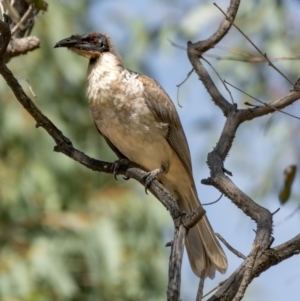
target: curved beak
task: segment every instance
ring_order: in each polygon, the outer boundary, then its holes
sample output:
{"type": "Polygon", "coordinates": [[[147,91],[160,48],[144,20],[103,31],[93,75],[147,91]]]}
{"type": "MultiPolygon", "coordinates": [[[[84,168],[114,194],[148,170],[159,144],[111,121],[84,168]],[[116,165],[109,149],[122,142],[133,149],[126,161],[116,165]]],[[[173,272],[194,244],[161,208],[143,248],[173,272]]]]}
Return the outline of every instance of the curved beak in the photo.
{"type": "Polygon", "coordinates": [[[74,47],[77,43],[78,45],[79,40],[77,36],[72,35],[72,36],[61,40],[55,44],[54,48],[63,47],[68,47],[66,48],[74,47]]]}

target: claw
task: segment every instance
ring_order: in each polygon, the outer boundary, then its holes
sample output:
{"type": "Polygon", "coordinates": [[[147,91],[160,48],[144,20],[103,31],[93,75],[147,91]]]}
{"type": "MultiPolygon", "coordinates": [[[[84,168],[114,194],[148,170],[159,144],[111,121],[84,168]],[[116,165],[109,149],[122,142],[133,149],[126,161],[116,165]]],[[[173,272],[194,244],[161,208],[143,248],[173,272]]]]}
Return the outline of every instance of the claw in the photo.
{"type": "Polygon", "coordinates": [[[114,162],[113,165],[112,170],[113,168],[113,174],[116,181],[118,181],[117,176],[117,171],[120,165],[119,160],[118,160],[114,162]]]}
{"type": "MultiPolygon", "coordinates": [[[[112,171],[113,169],[113,174],[116,181],[118,181],[117,177],[117,173],[120,166],[120,165],[125,164],[129,162],[128,159],[124,158],[123,158],[116,160],[113,164],[112,171]]],[[[128,180],[131,178],[127,177],[123,177],[124,180],[128,180]]]]}
{"type": "Polygon", "coordinates": [[[162,169],[156,169],[152,171],[147,173],[143,176],[143,180],[145,188],[145,193],[148,194],[147,191],[151,184],[153,180],[157,179],[157,176],[162,173],[164,173],[166,172],[162,169]]]}

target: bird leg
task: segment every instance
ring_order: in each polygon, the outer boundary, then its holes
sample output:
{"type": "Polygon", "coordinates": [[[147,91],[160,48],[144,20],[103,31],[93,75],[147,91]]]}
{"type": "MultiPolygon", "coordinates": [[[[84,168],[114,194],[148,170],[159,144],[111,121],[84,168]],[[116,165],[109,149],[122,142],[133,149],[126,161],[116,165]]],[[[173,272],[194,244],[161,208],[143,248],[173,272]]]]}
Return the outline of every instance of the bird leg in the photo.
{"type": "MultiPolygon", "coordinates": [[[[119,159],[114,162],[113,163],[113,167],[112,165],[113,174],[116,181],[117,179],[117,173],[120,166],[124,164],[125,165],[130,163],[130,161],[126,158],[121,158],[119,159]]],[[[123,176],[124,181],[125,180],[129,180],[131,178],[123,176]]]]}
{"type": "Polygon", "coordinates": [[[153,180],[157,179],[158,175],[162,174],[166,174],[168,170],[169,169],[164,166],[160,167],[162,168],[155,169],[151,171],[146,173],[143,177],[143,181],[145,186],[145,193],[148,194],[147,191],[151,184],[153,180]]]}

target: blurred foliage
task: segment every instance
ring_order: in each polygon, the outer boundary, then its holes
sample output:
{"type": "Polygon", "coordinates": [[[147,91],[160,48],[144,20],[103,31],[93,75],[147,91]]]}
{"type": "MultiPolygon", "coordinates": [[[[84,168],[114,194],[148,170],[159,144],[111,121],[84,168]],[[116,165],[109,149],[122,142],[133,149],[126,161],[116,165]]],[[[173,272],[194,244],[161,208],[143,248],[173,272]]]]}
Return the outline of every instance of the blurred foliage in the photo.
{"type": "MultiPolygon", "coordinates": [[[[0,80],[1,97],[0,126],[0,300],[14,300],[34,301],[41,300],[135,300],[139,299],[154,300],[164,300],[167,277],[167,255],[162,238],[162,229],[166,222],[171,222],[166,212],[162,211],[157,201],[145,196],[143,189],[137,190],[131,181],[123,185],[121,179],[117,184],[112,176],[96,173],[85,168],[61,154],[53,152],[54,142],[41,128],[36,129],[33,120],[14,98],[4,81],[0,80]]],[[[41,39],[41,49],[27,55],[13,59],[9,66],[28,94],[32,98],[27,79],[37,97],[34,100],[38,106],[72,141],[76,147],[97,158],[112,161],[117,159],[100,137],[90,117],[85,95],[85,80],[87,61],[65,51],[53,51],[53,46],[58,40],[75,32],[84,32],[85,28],[87,1],[74,1],[70,2],[52,1],[49,6],[47,12],[38,17],[32,34],[41,39]]]]}
{"type": "Polygon", "coordinates": [[[42,0],[28,0],[28,3],[32,3],[37,9],[41,10],[46,11],[48,7],[48,3],[46,1],[42,0]]]}

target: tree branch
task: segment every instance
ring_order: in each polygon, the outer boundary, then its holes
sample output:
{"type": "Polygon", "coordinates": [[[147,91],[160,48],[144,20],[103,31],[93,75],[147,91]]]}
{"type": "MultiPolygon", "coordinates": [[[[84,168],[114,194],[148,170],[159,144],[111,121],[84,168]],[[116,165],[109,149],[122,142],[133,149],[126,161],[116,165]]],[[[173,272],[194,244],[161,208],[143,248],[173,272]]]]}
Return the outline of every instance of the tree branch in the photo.
{"type": "Polygon", "coordinates": [[[223,97],[212,80],[209,74],[206,70],[202,64],[199,59],[203,53],[212,48],[220,41],[221,41],[230,29],[235,18],[240,4],[240,0],[231,0],[230,5],[227,11],[228,18],[224,18],[224,19],[219,26],[218,30],[210,37],[208,39],[194,43],[188,42],[188,56],[190,61],[192,65],[208,92],[211,96],[216,105],[220,107],[226,117],[232,109],[232,105],[223,97]]]}
{"type": "Polygon", "coordinates": [[[184,248],[185,240],[187,233],[187,229],[181,223],[179,226],[175,226],[174,240],[171,246],[171,252],[169,262],[169,280],[167,294],[167,301],[180,301],[180,295],[181,273],[181,267],[184,248]]]}
{"type": "Polygon", "coordinates": [[[230,104],[223,96],[219,91],[208,73],[199,59],[198,51],[197,50],[195,51],[196,46],[190,42],[188,42],[188,49],[187,51],[188,57],[192,65],[194,70],[195,70],[199,77],[199,78],[212,98],[212,99],[216,105],[220,107],[225,117],[228,115],[233,105],[230,104]]]}
{"type": "Polygon", "coordinates": [[[242,253],[238,251],[228,244],[228,243],[219,233],[215,233],[215,234],[222,243],[234,254],[238,257],[241,258],[245,260],[246,258],[246,256],[242,254],[242,253]]]}
{"type": "Polygon", "coordinates": [[[292,104],[296,101],[300,99],[300,91],[293,91],[279,99],[262,106],[258,106],[250,109],[245,109],[239,110],[239,113],[241,122],[247,121],[259,117],[272,113],[276,111],[275,109],[282,109],[292,104]]]}
{"type": "Polygon", "coordinates": [[[30,37],[18,38],[12,38],[9,44],[3,57],[5,63],[9,62],[11,58],[21,55],[23,55],[40,47],[40,42],[38,38],[34,36],[28,36],[30,37]]]}
{"type": "Polygon", "coordinates": [[[206,40],[197,42],[193,44],[193,49],[198,51],[198,55],[201,56],[203,53],[212,48],[220,42],[225,36],[228,32],[232,25],[232,23],[235,19],[240,4],[240,0],[231,0],[230,5],[227,11],[227,17],[223,19],[215,33],[211,34],[213,35],[207,39],[206,40]]]}

